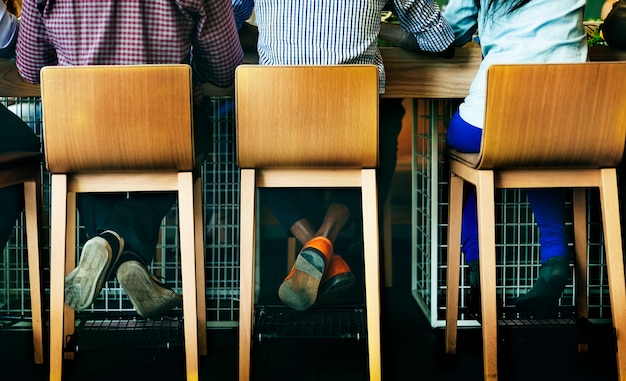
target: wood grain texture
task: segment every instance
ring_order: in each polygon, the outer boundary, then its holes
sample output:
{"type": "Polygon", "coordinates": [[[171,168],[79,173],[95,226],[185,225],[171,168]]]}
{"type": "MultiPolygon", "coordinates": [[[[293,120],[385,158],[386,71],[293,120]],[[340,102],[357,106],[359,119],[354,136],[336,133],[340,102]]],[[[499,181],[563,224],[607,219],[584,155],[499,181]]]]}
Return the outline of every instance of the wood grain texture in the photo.
{"type": "Polygon", "coordinates": [[[309,66],[276,66],[242,65],[236,70],[236,107],[238,163],[243,168],[285,167],[289,168],[312,167],[373,168],[377,166],[378,134],[378,71],[374,65],[309,66]]]}
{"type": "Polygon", "coordinates": [[[626,133],[626,62],[588,62],[576,64],[542,64],[494,65],[489,68],[486,113],[480,168],[541,167],[553,168],[564,167],[616,167],[622,159],[626,133]]]}
{"type": "Polygon", "coordinates": [[[83,66],[47,67],[42,70],[42,99],[44,130],[44,144],[48,169],[52,173],[63,173],[112,171],[129,172],[152,170],[192,170],[194,165],[191,84],[191,71],[188,65],[137,65],[133,66],[83,66]]]}
{"type": "MultiPolygon", "coordinates": [[[[391,98],[431,98],[436,99],[463,98],[468,94],[470,84],[482,60],[480,49],[474,47],[456,49],[454,58],[449,59],[423,56],[395,47],[382,47],[380,50],[385,64],[386,74],[386,92],[381,96],[391,98]]],[[[0,96],[13,96],[18,97],[39,96],[39,85],[31,84],[22,79],[16,69],[14,60],[0,59],[0,96]]],[[[609,47],[589,47],[589,61],[626,61],[626,52],[609,47]]],[[[204,87],[206,96],[234,96],[234,86],[226,88],[219,88],[207,83],[204,87]]],[[[247,64],[258,64],[258,56],[247,53],[245,60],[247,64]]]]}
{"type": "Polygon", "coordinates": [[[455,56],[451,59],[437,57],[423,56],[397,48],[380,48],[386,72],[386,90],[382,97],[393,98],[430,98],[435,99],[464,98],[469,92],[470,85],[480,65],[482,58],[480,49],[474,48],[460,48],[455,50],[455,56]]]}
{"type": "Polygon", "coordinates": [[[0,59],[0,96],[13,97],[36,97],[40,96],[40,86],[38,85],[29,83],[21,77],[16,67],[14,60],[6,59],[0,59]]]}

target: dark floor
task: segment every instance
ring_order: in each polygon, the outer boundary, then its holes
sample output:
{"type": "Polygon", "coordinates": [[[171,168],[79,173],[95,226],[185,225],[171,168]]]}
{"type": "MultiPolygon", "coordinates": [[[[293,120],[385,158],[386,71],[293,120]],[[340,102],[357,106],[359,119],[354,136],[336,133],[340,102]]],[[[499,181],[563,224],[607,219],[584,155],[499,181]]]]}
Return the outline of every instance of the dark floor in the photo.
{"type": "MultiPolygon", "coordinates": [[[[392,288],[383,289],[382,323],[383,343],[383,379],[391,380],[482,380],[482,349],[480,329],[464,329],[459,332],[457,355],[445,354],[443,346],[443,329],[432,329],[410,294],[410,237],[394,238],[394,283],[392,288]]],[[[500,329],[499,368],[500,380],[544,380],[593,381],[616,380],[615,359],[610,326],[594,326],[589,332],[589,352],[577,353],[577,330],[571,326],[550,329],[538,327],[504,328],[500,329]]],[[[364,340],[344,339],[270,339],[254,343],[253,380],[343,380],[367,380],[367,353],[364,340]]],[[[79,351],[74,360],[65,362],[64,377],[65,381],[84,380],[184,380],[184,359],[182,350],[180,346],[169,349],[148,348],[92,350],[79,351]]],[[[3,380],[18,379],[32,381],[48,379],[48,365],[33,365],[31,331],[18,331],[11,329],[0,329],[0,368],[3,380]]],[[[200,359],[201,380],[237,380],[237,331],[233,329],[209,330],[209,356],[200,359]]],[[[272,272],[266,265],[264,275],[261,302],[271,305],[274,301],[275,287],[282,279],[284,266],[272,272]]],[[[360,300],[357,286],[344,296],[346,302],[359,304],[360,300]]],[[[358,262],[358,258],[343,254],[350,263],[358,262]]],[[[355,270],[358,281],[362,281],[361,275],[355,270]]],[[[269,250],[269,244],[265,244],[263,251],[269,250]]]]}

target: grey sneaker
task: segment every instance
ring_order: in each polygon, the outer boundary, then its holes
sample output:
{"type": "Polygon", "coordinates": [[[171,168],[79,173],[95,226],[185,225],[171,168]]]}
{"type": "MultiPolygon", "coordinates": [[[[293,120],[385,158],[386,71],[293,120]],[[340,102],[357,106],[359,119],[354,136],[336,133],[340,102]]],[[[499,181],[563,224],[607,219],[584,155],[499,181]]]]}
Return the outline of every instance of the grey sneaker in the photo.
{"type": "Polygon", "coordinates": [[[145,266],[138,261],[134,260],[129,260],[122,263],[117,270],[117,278],[120,284],[128,296],[139,315],[146,318],[164,314],[174,308],[182,306],[182,297],[159,281],[155,276],[151,274],[145,266]]]}
{"type": "Polygon", "coordinates": [[[109,230],[87,241],[83,247],[78,265],[65,279],[65,303],[78,312],[83,310],[93,303],[94,299],[98,296],[109,274],[119,257],[123,249],[124,243],[123,239],[115,232],[109,230]],[[113,249],[109,240],[103,238],[117,239],[119,248],[116,253],[113,253],[113,249]]]}

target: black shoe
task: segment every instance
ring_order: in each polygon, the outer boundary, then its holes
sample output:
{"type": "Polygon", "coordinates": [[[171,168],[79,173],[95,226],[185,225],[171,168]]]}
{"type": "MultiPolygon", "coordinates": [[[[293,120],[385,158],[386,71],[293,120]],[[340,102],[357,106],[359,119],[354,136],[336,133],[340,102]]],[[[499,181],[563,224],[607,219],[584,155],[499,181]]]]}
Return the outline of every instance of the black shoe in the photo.
{"type": "Polygon", "coordinates": [[[543,317],[556,315],[558,307],[558,301],[566,285],[569,275],[569,260],[565,255],[551,258],[543,264],[539,272],[539,276],[530,291],[517,299],[515,303],[519,311],[523,313],[529,313],[536,317],[543,317]]]}
{"type": "MultiPolygon", "coordinates": [[[[468,262],[468,266],[470,270],[469,276],[470,286],[469,300],[467,306],[467,312],[470,318],[482,323],[482,309],[481,311],[482,301],[481,296],[480,283],[479,260],[468,262]]],[[[502,316],[502,308],[504,305],[503,301],[500,295],[496,295],[496,310],[498,316],[502,316]]]]}
{"type": "Polygon", "coordinates": [[[65,278],[65,283],[64,287],[66,304],[77,311],[81,311],[91,305],[98,296],[103,286],[119,258],[124,246],[124,241],[118,234],[112,231],[108,230],[89,240],[84,245],[81,254],[78,266],[65,278]]]}
{"type": "Polygon", "coordinates": [[[481,320],[481,301],[480,284],[479,261],[475,260],[468,263],[469,270],[470,270],[469,274],[470,288],[469,298],[467,306],[467,311],[470,317],[480,322],[481,320]]]}

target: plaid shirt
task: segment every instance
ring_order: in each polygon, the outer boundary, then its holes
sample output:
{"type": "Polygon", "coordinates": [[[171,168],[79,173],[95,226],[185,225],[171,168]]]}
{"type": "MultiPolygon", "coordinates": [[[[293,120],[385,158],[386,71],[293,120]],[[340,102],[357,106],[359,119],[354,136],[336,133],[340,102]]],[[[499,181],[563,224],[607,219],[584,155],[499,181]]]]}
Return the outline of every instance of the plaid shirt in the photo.
{"type": "Polygon", "coordinates": [[[42,67],[52,65],[97,65],[168,64],[185,63],[193,66],[195,87],[194,94],[197,103],[202,94],[201,83],[208,82],[221,87],[227,87],[234,82],[234,70],[243,60],[243,55],[234,21],[231,3],[227,0],[131,0],[58,0],[49,2],[45,0],[24,0],[17,46],[17,66],[20,74],[30,83],[40,83],[39,71],[42,67]]]}

